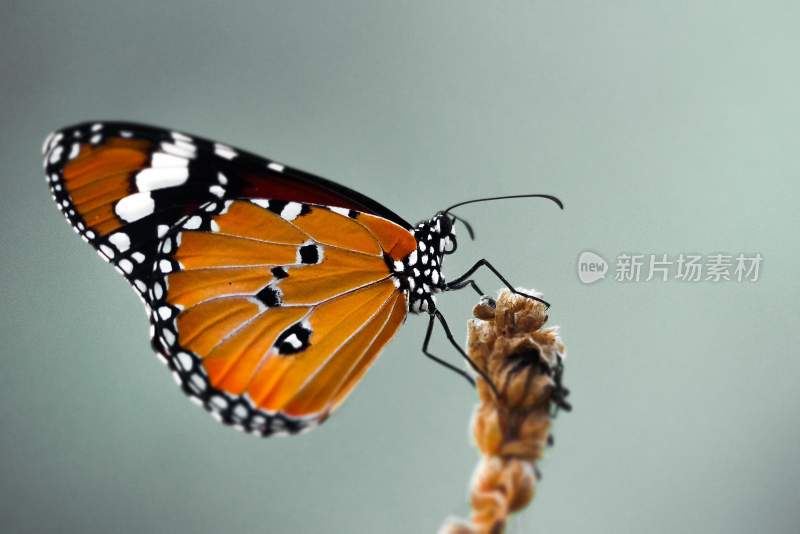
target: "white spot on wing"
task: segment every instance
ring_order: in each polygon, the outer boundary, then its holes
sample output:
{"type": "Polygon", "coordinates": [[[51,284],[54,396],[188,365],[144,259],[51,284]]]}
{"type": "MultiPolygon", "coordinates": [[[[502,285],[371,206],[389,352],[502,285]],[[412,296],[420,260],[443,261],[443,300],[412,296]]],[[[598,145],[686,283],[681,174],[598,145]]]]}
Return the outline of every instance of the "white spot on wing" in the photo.
{"type": "Polygon", "coordinates": [[[217,394],[210,399],[209,403],[216,409],[221,411],[226,409],[228,405],[227,400],[217,394]]]}
{"type": "Polygon", "coordinates": [[[197,374],[193,374],[190,379],[190,381],[195,388],[200,392],[206,389],[206,384],[205,380],[201,375],[197,374]]]}
{"type": "Polygon", "coordinates": [[[338,214],[345,216],[349,216],[349,211],[347,208],[337,207],[330,207],[330,210],[338,214]]]}
{"type": "Polygon", "coordinates": [[[151,162],[151,167],[186,167],[189,163],[188,159],[163,152],[156,152],[152,155],[151,162]]]}
{"type": "Polygon", "coordinates": [[[185,229],[192,230],[198,229],[201,226],[202,220],[200,216],[194,215],[187,220],[183,225],[185,229]]]}
{"type": "Polygon", "coordinates": [[[178,132],[173,131],[171,134],[174,139],[180,141],[188,142],[192,142],[193,141],[191,137],[185,134],[178,132]]]}
{"type": "Polygon", "coordinates": [[[127,274],[131,273],[133,269],[133,265],[131,261],[125,258],[119,260],[118,264],[121,269],[127,274]]]}
{"type": "Polygon", "coordinates": [[[153,296],[157,299],[159,299],[164,296],[164,287],[160,284],[157,281],[153,286],[153,296]]]}
{"type": "Polygon", "coordinates": [[[170,330],[166,329],[162,330],[162,336],[164,340],[167,344],[171,346],[175,341],[175,335],[170,330]]]}
{"type": "Polygon", "coordinates": [[[269,207],[269,200],[263,199],[251,199],[251,202],[263,208],[268,209],[269,207]]]}
{"type": "Polygon", "coordinates": [[[50,143],[55,135],[55,132],[50,132],[46,137],[43,143],[42,148],[42,154],[46,154],[47,151],[49,147],[50,143]]]}
{"type": "Polygon", "coordinates": [[[291,335],[284,339],[285,342],[290,344],[294,349],[298,349],[302,347],[302,343],[299,339],[296,334],[291,334],[291,335]]]}
{"type": "Polygon", "coordinates": [[[285,168],[285,166],[281,164],[274,162],[272,162],[268,164],[268,168],[277,172],[283,172],[285,168]]]}
{"type": "Polygon", "coordinates": [[[297,218],[300,213],[302,209],[302,205],[296,202],[289,202],[284,207],[281,212],[281,217],[288,221],[292,221],[297,218]]]}
{"type": "Polygon", "coordinates": [[[136,184],[139,191],[143,192],[179,186],[183,184],[187,181],[189,174],[188,168],[184,167],[173,167],[171,168],[148,168],[141,171],[136,175],[136,184]]]}
{"type": "Polygon", "coordinates": [[[215,143],[214,150],[215,154],[223,158],[230,160],[237,156],[237,152],[229,146],[219,143],[215,143]]]}
{"type": "Polygon", "coordinates": [[[108,246],[104,244],[100,244],[98,248],[99,248],[100,252],[106,257],[110,259],[114,257],[115,255],[114,251],[108,246]]]}
{"type": "Polygon", "coordinates": [[[63,145],[57,145],[51,150],[50,155],[48,160],[50,164],[55,164],[60,160],[63,150],[63,145]]]}
{"type": "Polygon", "coordinates": [[[190,355],[184,352],[179,352],[176,356],[177,362],[182,370],[186,371],[190,371],[193,365],[193,361],[190,355]]]}
{"type": "Polygon", "coordinates": [[[140,192],[125,197],[118,201],[114,209],[116,215],[126,222],[134,222],[153,213],[155,204],[153,199],[149,192],[140,192]]]}
{"type": "Polygon", "coordinates": [[[167,153],[184,158],[194,158],[196,154],[196,148],[193,143],[180,141],[176,140],[174,143],[166,142],[161,142],[161,150],[167,153]]]}
{"type": "Polygon", "coordinates": [[[126,233],[122,232],[118,232],[109,236],[108,239],[120,252],[124,252],[129,249],[131,242],[129,237],[126,233]]]}

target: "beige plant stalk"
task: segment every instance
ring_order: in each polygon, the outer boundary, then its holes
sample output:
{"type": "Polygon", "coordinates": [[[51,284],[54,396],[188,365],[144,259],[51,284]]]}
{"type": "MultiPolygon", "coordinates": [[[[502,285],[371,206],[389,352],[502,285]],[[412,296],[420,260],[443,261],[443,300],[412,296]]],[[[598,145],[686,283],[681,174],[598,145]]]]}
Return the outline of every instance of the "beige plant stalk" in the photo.
{"type": "Polygon", "coordinates": [[[440,534],[499,534],[503,532],[509,515],[525,507],[533,498],[536,479],[536,462],[541,458],[548,443],[551,420],[558,408],[570,409],[565,399],[567,391],[561,384],[565,347],[558,334],[558,327],[543,328],[547,318],[547,309],[539,302],[503,289],[496,302],[485,298],[473,309],[474,318],[469,321],[467,350],[470,357],[494,384],[498,394],[481,378],[476,379],[479,402],[473,415],[472,428],[476,444],[482,454],[473,476],[470,491],[472,514],[470,521],[449,519],[440,530],[440,534]]]}

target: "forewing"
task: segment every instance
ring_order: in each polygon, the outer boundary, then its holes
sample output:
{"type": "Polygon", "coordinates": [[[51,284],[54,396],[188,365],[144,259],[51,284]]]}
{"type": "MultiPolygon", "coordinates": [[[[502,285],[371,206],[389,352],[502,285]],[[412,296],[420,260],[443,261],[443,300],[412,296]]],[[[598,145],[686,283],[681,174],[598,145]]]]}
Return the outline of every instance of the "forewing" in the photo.
{"type": "Polygon", "coordinates": [[[210,200],[240,198],[270,198],[274,206],[294,202],[322,204],[375,215],[406,228],[411,227],[397,215],[364,195],[325,179],[220,143],[169,130],[130,123],[114,122],[88,122],[63,129],[48,136],[43,147],[45,171],[54,200],[76,232],[94,247],[102,258],[112,263],[146,301],[158,239],[182,217],[195,212],[200,205],[210,200]]]}

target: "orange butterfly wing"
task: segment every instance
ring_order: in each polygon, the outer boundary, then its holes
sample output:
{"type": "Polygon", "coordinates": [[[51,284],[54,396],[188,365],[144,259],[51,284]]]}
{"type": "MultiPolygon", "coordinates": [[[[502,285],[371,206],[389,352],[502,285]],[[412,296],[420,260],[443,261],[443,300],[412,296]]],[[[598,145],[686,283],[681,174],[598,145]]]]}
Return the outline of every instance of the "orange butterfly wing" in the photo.
{"type": "Polygon", "coordinates": [[[220,420],[263,435],[298,431],[322,421],[345,399],[405,319],[408,309],[407,294],[399,289],[390,266],[417,248],[411,232],[386,219],[360,212],[301,203],[257,199],[213,202],[178,222],[161,240],[150,295],[155,346],[167,359],[185,391],[196,398],[220,420]]]}

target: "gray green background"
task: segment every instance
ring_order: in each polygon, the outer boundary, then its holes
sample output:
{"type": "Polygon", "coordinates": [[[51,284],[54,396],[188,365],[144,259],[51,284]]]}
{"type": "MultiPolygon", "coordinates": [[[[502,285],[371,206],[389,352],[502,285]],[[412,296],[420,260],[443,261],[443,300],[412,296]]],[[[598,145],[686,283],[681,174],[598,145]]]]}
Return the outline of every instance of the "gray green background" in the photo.
{"type": "MultiPolygon", "coordinates": [[[[476,458],[467,427],[475,397],[461,380],[419,355],[425,320],[413,316],[345,406],[323,427],[305,436],[262,440],[222,427],[186,400],[149,349],[146,318],[134,293],[72,233],[50,201],[40,166],[40,142],[50,129],[93,118],[138,120],[216,138],[346,183],[416,221],[456,201],[475,196],[535,192],[558,194],[568,206],[563,213],[544,201],[486,204],[462,209],[479,231],[444,267],[453,277],[480,257],[491,258],[514,283],[543,290],[569,349],[566,378],[576,410],[557,419],[554,445],[541,466],[544,476],[533,505],[513,520],[508,532],[587,533],[790,533],[800,529],[798,294],[798,177],[800,173],[799,8],[790,2],[506,2],[32,2],[4,0],[0,8],[0,307],[0,528],[3,532],[154,533],[434,532],[449,513],[467,514],[466,489],[476,458]],[[612,259],[619,253],[760,252],[765,257],[758,283],[579,283],[575,257],[586,248],[612,259]]],[[[441,307],[462,336],[474,297],[466,292],[440,297],[441,307]]],[[[434,347],[455,360],[456,354],[439,338],[434,347]]],[[[481,285],[500,287],[487,275],[481,285]]]]}

